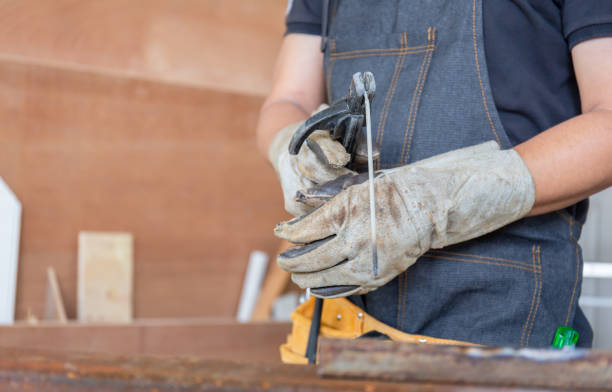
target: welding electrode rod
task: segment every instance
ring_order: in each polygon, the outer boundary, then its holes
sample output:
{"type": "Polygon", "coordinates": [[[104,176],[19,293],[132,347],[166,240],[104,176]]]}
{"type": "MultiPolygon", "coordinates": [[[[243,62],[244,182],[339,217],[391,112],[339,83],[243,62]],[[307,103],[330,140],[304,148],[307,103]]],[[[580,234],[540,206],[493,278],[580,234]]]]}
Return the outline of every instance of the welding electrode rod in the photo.
{"type": "Polygon", "coordinates": [[[311,320],[311,324],[309,332],[309,336],[307,344],[306,352],[306,356],[308,359],[308,363],[312,364],[316,364],[316,358],[318,341],[318,337],[320,329],[323,301],[323,299],[316,297],[315,300],[313,315],[311,320]]]}
{"type": "Polygon", "coordinates": [[[367,146],[368,162],[369,185],[370,209],[371,239],[373,266],[373,274],[375,278],[378,274],[377,246],[376,243],[376,216],[375,209],[374,176],[373,162],[372,141],[371,123],[370,114],[370,104],[367,92],[364,96],[366,119],[367,146]]]}

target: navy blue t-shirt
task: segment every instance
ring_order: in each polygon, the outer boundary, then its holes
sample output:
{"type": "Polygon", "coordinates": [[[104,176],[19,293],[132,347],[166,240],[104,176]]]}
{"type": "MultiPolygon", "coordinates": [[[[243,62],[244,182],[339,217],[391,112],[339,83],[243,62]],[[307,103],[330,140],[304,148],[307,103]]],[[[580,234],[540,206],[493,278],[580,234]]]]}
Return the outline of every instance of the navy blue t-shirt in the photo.
{"type": "MultiPolygon", "coordinates": [[[[494,100],[502,122],[514,146],[559,123],[580,114],[580,100],[570,54],[571,47],[587,39],[612,35],[612,0],[483,0],[484,39],[487,63],[494,100]]],[[[321,34],[322,0],[290,0],[286,21],[287,33],[321,34]]]]}

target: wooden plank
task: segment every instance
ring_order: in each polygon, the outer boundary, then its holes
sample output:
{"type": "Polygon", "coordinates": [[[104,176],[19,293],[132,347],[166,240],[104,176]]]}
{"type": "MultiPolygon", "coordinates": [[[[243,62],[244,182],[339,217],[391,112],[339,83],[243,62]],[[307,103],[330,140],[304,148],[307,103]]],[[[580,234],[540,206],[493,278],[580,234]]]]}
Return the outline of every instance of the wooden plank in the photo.
{"type": "Polygon", "coordinates": [[[79,322],[130,322],[132,318],[133,247],[133,236],[129,233],[97,232],[80,232],[78,240],[78,305],[77,311],[79,322]]]}
{"type": "Polygon", "coordinates": [[[120,355],[153,355],[166,356],[187,355],[210,359],[234,359],[273,362],[280,362],[279,346],[284,343],[291,328],[290,323],[238,323],[232,320],[194,319],[163,319],[158,320],[135,320],[129,324],[102,324],[69,322],[64,324],[46,322],[36,325],[19,324],[12,326],[0,327],[0,347],[12,347],[61,351],[98,352],[120,355]]]}
{"type": "Polygon", "coordinates": [[[62,284],[67,316],[76,318],[77,234],[80,230],[104,231],[117,230],[131,232],[135,236],[134,313],[135,318],[234,316],[248,256],[252,248],[274,253],[279,243],[271,231],[274,225],[287,217],[282,208],[282,195],[274,172],[256,147],[254,134],[261,98],[210,90],[52,67],[0,59],[0,122],[0,170],[25,205],[16,313],[17,319],[24,319],[29,306],[34,314],[43,314],[46,266],[53,266],[62,284]]]}
{"type": "Polygon", "coordinates": [[[254,361],[225,361],[178,357],[161,358],[157,357],[120,357],[97,354],[79,354],[47,352],[38,350],[0,349],[0,390],[7,391],[38,390],[53,391],[156,391],[160,392],[181,390],[188,391],[284,391],[368,391],[389,392],[393,391],[426,392],[437,391],[448,392],[455,391],[472,392],[505,390],[501,388],[449,385],[439,385],[428,383],[403,383],[339,380],[322,379],[317,377],[315,367],[263,363],[254,361]]]}
{"type": "Polygon", "coordinates": [[[319,374],[324,376],[348,378],[362,378],[394,381],[423,382],[429,381],[434,382],[456,384],[551,388],[578,390],[612,390],[612,352],[589,350],[522,349],[475,347],[443,346],[386,341],[375,339],[341,340],[323,339],[320,344],[319,353],[319,374]]]}
{"type": "Polygon", "coordinates": [[[71,0],[37,1],[5,0],[0,3],[0,53],[35,61],[130,75],[253,94],[263,95],[269,90],[274,62],[284,30],[284,14],[287,1],[271,0],[135,0],[111,0],[76,2],[71,0]]]}
{"type": "MultiPolygon", "coordinates": [[[[275,256],[269,264],[269,268],[256,306],[251,317],[252,321],[264,321],[269,320],[276,299],[282,294],[290,280],[290,274],[280,268],[276,262],[276,258],[275,256]]],[[[286,241],[282,241],[276,256],[292,245],[286,241]]]]}
{"type": "Polygon", "coordinates": [[[0,176],[0,324],[9,324],[14,321],[15,309],[16,287],[17,275],[19,256],[19,250],[21,227],[21,204],[15,195],[0,176]]]}
{"type": "Polygon", "coordinates": [[[45,320],[57,320],[61,323],[67,323],[67,318],[59,284],[55,271],[51,266],[47,270],[47,288],[45,302],[45,320]]]}

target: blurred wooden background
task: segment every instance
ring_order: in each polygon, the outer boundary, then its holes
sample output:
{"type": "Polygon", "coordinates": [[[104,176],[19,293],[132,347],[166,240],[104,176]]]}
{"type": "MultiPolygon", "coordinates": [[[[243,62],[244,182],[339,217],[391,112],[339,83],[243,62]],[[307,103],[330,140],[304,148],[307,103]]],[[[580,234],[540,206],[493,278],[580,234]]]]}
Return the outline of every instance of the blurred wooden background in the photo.
{"type": "Polygon", "coordinates": [[[82,230],[126,231],[135,234],[134,318],[234,316],[250,251],[257,248],[273,254],[280,243],[272,234],[273,225],[285,217],[275,174],[255,147],[254,129],[262,99],[270,85],[274,59],[283,35],[285,0],[104,0],[83,2],[72,0],[36,1],[7,0],[0,3],[0,174],[23,203],[23,223],[16,312],[17,319],[24,319],[29,309],[38,316],[43,313],[47,266],[56,268],[69,319],[76,316],[77,233],[82,230]]]}

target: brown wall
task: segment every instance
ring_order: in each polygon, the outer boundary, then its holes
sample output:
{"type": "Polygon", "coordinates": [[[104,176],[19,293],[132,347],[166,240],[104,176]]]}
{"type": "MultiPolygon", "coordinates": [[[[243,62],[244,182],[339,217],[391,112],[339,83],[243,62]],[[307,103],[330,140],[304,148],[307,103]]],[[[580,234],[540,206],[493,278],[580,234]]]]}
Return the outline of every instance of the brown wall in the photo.
{"type": "Polygon", "coordinates": [[[146,77],[253,94],[264,94],[269,90],[272,67],[284,29],[284,14],[287,0],[63,0],[41,1],[3,0],[0,4],[0,54],[40,61],[125,73],[146,77]]]}
{"type": "Polygon", "coordinates": [[[0,78],[0,173],[24,205],[16,317],[24,318],[28,309],[41,316],[45,291],[45,268],[56,267],[69,317],[75,317],[77,232],[81,230],[130,231],[135,236],[135,317],[234,316],[249,252],[257,248],[273,253],[280,242],[271,235],[274,224],[286,216],[282,209],[281,195],[272,170],[255,148],[254,128],[263,96],[247,94],[267,90],[274,55],[281,37],[284,2],[239,0],[225,1],[84,1],[25,2],[5,1],[0,7],[0,78]],[[178,62],[167,73],[146,55],[151,48],[164,48],[164,64],[178,62]],[[159,22],[172,24],[164,34],[147,35],[159,22]],[[189,38],[185,49],[175,45],[183,35],[189,38]],[[233,55],[239,52],[243,63],[237,65],[233,55]]]}

